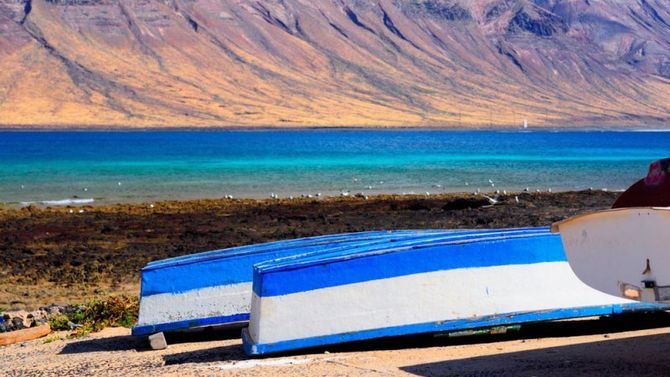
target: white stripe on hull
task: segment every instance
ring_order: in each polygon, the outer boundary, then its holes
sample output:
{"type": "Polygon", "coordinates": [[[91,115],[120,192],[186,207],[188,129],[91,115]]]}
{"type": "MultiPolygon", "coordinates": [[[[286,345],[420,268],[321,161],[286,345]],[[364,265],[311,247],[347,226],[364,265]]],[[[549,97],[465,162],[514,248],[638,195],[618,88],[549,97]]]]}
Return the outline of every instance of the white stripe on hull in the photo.
{"type": "MultiPolygon", "coordinates": [[[[607,293],[618,296],[623,296],[624,289],[632,286],[643,289],[642,280],[655,280],[658,285],[670,285],[670,208],[627,208],[599,212],[576,217],[554,225],[553,230],[560,232],[565,251],[570,265],[578,277],[589,286],[607,293]],[[652,270],[645,274],[647,258],[652,270]]],[[[654,301],[653,289],[650,295],[641,293],[643,301],[654,301]]]]}
{"type": "Polygon", "coordinates": [[[236,284],[206,288],[179,293],[166,293],[142,297],[140,308],[138,326],[153,325],[172,322],[221,316],[226,316],[250,312],[250,295],[252,282],[245,282],[236,284]]]}
{"type": "Polygon", "coordinates": [[[574,274],[566,262],[544,263],[450,270],[410,275],[338,286],[278,296],[259,297],[254,293],[252,300],[249,333],[255,343],[261,344],[412,324],[462,319],[505,313],[630,303],[634,301],[611,296],[592,289],[582,283],[574,274]]]}

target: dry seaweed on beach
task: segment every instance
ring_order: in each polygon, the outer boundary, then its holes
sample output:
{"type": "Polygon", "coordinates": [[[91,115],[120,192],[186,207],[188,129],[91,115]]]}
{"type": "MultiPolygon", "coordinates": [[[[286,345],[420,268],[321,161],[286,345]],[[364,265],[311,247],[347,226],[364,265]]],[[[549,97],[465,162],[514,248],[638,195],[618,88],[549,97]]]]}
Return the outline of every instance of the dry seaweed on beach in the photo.
{"type": "Polygon", "coordinates": [[[487,194],[499,202],[493,206],[483,195],[455,194],[424,196],[379,195],[367,198],[360,197],[307,199],[251,200],[223,199],[157,202],[152,206],[145,204],[124,204],[70,208],[42,208],[34,206],[17,209],[0,208],[0,306],[15,308],[33,308],[44,304],[81,302],[113,294],[136,294],[139,286],[139,271],[149,261],[220,248],[292,238],[345,232],[386,229],[469,228],[495,228],[549,225],[553,222],[579,213],[608,208],[616,197],[616,193],[600,191],[581,191],[558,193],[520,193],[505,195],[487,194]]]}

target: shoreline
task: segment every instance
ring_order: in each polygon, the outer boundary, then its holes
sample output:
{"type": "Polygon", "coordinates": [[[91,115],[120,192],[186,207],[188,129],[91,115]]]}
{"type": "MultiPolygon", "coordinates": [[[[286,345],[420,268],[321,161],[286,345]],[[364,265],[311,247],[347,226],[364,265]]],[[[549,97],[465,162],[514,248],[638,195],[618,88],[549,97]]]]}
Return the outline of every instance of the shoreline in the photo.
{"type": "Polygon", "coordinates": [[[331,192],[311,194],[296,194],[290,195],[278,194],[274,197],[266,195],[252,195],[244,196],[230,195],[216,196],[212,195],[192,196],[186,196],[173,198],[167,197],[150,197],[144,196],[117,198],[93,197],[76,197],[48,200],[20,201],[0,201],[0,209],[19,209],[29,207],[36,207],[44,209],[77,209],[87,207],[95,208],[122,205],[154,205],[167,202],[218,201],[222,200],[267,202],[278,203],[305,200],[330,201],[339,199],[356,198],[369,200],[382,198],[391,199],[441,198],[447,196],[475,196],[490,197],[532,194],[551,194],[586,191],[597,191],[617,193],[623,193],[625,189],[613,189],[615,190],[588,188],[575,190],[571,189],[540,189],[525,191],[505,191],[505,193],[493,191],[470,192],[466,191],[449,191],[417,193],[413,191],[407,192],[371,192],[367,191],[339,193],[331,192]]]}
{"type": "Polygon", "coordinates": [[[244,196],[233,195],[228,193],[221,195],[208,194],[176,197],[146,196],[100,197],[87,197],[73,196],[68,198],[22,201],[7,201],[0,200],[0,209],[19,209],[32,206],[44,209],[72,208],[77,209],[84,207],[101,207],[121,205],[154,205],[164,202],[221,201],[231,200],[248,202],[249,201],[278,203],[305,200],[329,201],[349,198],[370,199],[389,199],[438,198],[456,196],[460,197],[469,196],[496,197],[529,194],[555,194],[575,192],[608,192],[618,194],[625,192],[625,188],[610,189],[606,188],[529,188],[524,189],[514,188],[510,190],[483,191],[473,185],[471,191],[465,191],[460,188],[438,187],[428,187],[423,190],[438,190],[436,191],[424,191],[416,189],[411,191],[384,191],[367,189],[350,191],[325,191],[310,193],[301,192],[290,194],[283,192],[268,194],[248,194],[244,196]]]}
{"type": "Polygon", "coordinates": [[[139,271],[148,261],[241,245],[327,234],[372,230],[409,229],[501,228],[535,226],[548,226],[555,222],[580,213],[609,208],[619,193],[595,190],[552,193],[513,193],[498,196],[498,202],[494,205],[483,195],[464,194],[418,195],[411,196],[391,195],[314,198],[276,199],[206,199],[182,201],[177,200],[138,204],[124,203],[94,206],[0,208],[0,275],[0,307],[30,309],[45,305],[78,303],[112,294],[137,295],[139,288],[139,271]]]}

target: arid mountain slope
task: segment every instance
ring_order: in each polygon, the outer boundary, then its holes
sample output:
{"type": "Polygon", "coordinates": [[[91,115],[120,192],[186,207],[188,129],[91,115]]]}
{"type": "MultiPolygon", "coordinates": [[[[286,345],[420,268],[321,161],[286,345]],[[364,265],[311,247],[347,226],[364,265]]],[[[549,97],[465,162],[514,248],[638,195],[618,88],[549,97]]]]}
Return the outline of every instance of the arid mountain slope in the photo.
{"type": "Polygon", "coordinates": [[[655,0],[261,0],[0,0],[0,124],[11,126],[238,126],[317,126],[321,125],[428,126],[468,126],[517,125],[526,117],[533,126],[623,125],[662,126],[670,119],[670,2],[655,0]]]}

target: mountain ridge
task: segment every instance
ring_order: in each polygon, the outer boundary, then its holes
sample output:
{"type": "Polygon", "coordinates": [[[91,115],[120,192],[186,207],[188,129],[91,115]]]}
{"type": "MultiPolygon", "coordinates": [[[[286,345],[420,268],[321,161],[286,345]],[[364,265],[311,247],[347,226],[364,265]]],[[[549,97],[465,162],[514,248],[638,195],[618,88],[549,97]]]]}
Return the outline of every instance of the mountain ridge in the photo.
{"type": "Polygon", "coordinates": [[[624,1],[620,0],[379,0],[257,1],[239,0],[0,0],[0,124],[6,127],[130,127],[383,126],[487,127],[520,125],[526,118],[534,126],[626,126],[665,127],[670,117],[670,6],[659,0],[624,1]]]}

